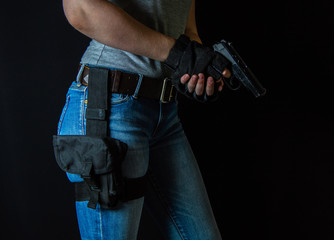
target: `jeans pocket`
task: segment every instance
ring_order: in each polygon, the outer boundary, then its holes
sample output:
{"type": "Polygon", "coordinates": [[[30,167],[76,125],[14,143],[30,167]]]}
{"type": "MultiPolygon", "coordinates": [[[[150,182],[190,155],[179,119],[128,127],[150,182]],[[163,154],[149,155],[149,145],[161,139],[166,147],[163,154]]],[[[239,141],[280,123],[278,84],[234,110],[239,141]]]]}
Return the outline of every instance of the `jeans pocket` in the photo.
{"type": "Polygon", "coordinates": [[[111,105],[115,105],[127,102],[130,98],[131,100],[131,96],[126,94],[112,93],[111,96],[111,105]]]}
{"type": "Polygon", "coordinates": [[[79,85],[77,85],[74,81],[67,92],[65,104],[62,111],[58,125],[57,134],[60,135],[85,135],[85,110],[86,108],[87,86],[79,85]]]}
{"type": "Polygon", "coordinates": [[[57,133],[57,134],[61,134],[60,133],[62,127],[62,124],[64,120],[64,117],[66,113],[68,107],[69,101],[69,99],[70,97],[68,93],[66,96],[65,104],[62,110],[58,124],[57,133]]]}

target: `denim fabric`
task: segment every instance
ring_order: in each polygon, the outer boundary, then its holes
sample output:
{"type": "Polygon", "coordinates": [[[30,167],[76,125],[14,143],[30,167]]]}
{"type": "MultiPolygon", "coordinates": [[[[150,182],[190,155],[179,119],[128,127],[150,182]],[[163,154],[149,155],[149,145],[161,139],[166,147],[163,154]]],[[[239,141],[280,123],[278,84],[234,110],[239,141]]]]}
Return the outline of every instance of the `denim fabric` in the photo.
{"type": "MultiPolygon", "coordinates": [[[[177,102],[165,104],[153,100],[120,94],[113,94],[110,100],[111,104],[110,125],[110,136],[128,144],[128,151],[122,167],[125,176],[135,178],[148,173],[148,187],[145,197],[127,202],[122,204],[119,210],[109,210],[101,209],[99,205],[94,209],[87,208],[87,202],[76,202],[77,217],[82,240],[136,240],[141,213],[144,204],[166,238],[172,240],[219,240],[221,237],[213,215],[198,165],[185,135],[178,117],[177,102]]],[[[88,87],[73,82],[68,91],[64,108],[59,121],[58,135],[85,135],[85,112],[88,87]]],[[[71,182],[82,181],[79,175],[67,174],[71,182]]]]}

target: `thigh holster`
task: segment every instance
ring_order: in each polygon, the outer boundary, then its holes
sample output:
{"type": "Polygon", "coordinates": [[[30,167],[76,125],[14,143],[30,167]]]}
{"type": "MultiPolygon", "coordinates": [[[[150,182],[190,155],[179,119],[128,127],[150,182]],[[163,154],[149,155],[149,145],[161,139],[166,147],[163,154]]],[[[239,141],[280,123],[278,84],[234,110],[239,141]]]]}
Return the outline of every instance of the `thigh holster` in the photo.
{"type": "Polygon", "coordinates": [[[108,126],[109,112],[109,95],[112,83],[108,78],[109,70],[101,68],[91,68],[89,77],[86,115],[86,135],[57,135],[53,136],[53,143],[56,161],[62,170],[69,173],[78,174],[85,180],[82,182],[75,183],[76,201],[88,201],[88,207],[95,209],[97,204],[106,209],[114,209],[118,207],[118,202],[132,200],[144,196],[145,186],[145,176],[137,178],[125,178],[122,174],[122,163],[125,157],[127,150],[127,145],[119,140],[108,137],[109,130],[108,126]]]}

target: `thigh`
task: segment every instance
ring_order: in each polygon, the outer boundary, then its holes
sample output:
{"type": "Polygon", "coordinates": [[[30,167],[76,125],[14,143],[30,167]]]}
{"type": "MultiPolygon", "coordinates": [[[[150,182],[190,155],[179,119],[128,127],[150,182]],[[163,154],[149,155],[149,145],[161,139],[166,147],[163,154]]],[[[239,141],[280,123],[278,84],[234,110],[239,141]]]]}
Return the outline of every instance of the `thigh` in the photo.
{"type": "MultiPolygon", "coordinates": [[[[114,94],[111,98],[111,112],[109,121],[110,123],[110,136],[125,142],[128,146],[128,150],[122,168],[124,176],[132,178],[143,176],[147,171],[149,155],[147,134],[145,132],[145,126],[138,124],[142,116],[138,116],[137,112],[141,113],[143,111],[135,110],[137,106],[134,99],[130,96],[118,94],[114,94]]],[[[101,209],[98,204],[95,210],[87,207],[88,202],[84,201],[76,202],[77,217],[82,240],[89,240],[101,239],[110,240],[135,240],[138,230],[143,203],[143,198],[139,198],[125,203],[121,203],[120,207],[116,210],[109,210],[101,209]]],[[[73,83],[70,88],[67,94],[66,103],[59,122],[58,135],[85,135],[85,116],[87,88],[83,86],[79,86],[73,83]]],[[[83,181],[80,176],[73,174],[68,174],[68,177],[71,182],[83,181]]]]}
{"type": "Polygon", "coordinates": [[[181,127],[178,128],[180,129],[150,150],[150,156],[149,177],[150,181],[149,188],[145,201],[145,207],[159,225],[160,228],[168,239],[173,240],[185,239],[192,240],[219,240],[221,238],[210,204],[200,171],[190,146],[181,127]]]}
{"type": "MultiPolygon", "coordinates": [[[[96,210],[87,208],[87,202],[76,202],[76,206],[79,228],[82,240],[128,240],[136,240],[140,222],[140,221],[144,197],[126,202],[120,202],[118,208],[111,210],[101,209],[98,203],[96,210]]],[[[128,151],[123,166],[123,175],[132,178],[143,176],[147,172],[148,153],[148,149],[145,145],[145,139],[144,139],[137,135],[127,134],[126,138],[119,137],[115,133],[113,137],[114,137],[128,144],[128,151]]]]}

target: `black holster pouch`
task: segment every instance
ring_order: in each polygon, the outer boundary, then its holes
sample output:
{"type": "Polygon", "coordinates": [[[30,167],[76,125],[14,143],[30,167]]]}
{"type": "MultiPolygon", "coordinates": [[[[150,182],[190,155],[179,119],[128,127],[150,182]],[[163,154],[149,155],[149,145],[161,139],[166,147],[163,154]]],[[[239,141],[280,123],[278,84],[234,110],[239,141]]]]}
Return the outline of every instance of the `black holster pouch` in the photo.
{"type": "Polygon", "coordinates": [[[127,150],[127,145],[119,140],[108,137],[108,107],[109,92],[108,69],[95,68],[90,70],[88,89],[88,100],[86,112],[86,135],[53,135],[53,144],[56,161],[61,169],[66,172],[80,175],[85,180],[82,182],[74,183],[75,187],[76,201],[89,201],[87,207],[95,209],[98,202],[101,208],[108,209],[114,209],[118,207],[118,202],[132,200],[144,196],[146,180],[145,182],[145,176],[137,178],[126,178],[122,176],[122,163],[125,157],[127,150]]]}

